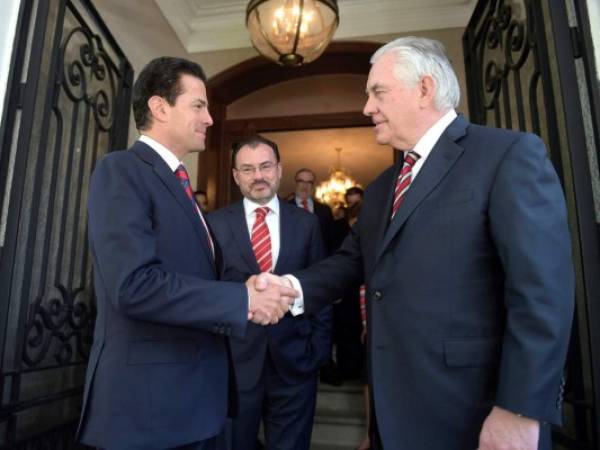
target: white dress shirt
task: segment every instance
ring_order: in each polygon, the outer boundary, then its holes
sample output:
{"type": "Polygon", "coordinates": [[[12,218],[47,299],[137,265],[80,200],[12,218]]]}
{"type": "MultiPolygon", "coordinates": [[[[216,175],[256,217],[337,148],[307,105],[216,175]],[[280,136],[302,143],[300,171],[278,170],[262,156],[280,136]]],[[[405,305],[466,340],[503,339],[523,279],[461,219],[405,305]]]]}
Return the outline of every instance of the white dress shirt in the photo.
{"type": "MultiPolygon", "coordinates": [[[[306,198],[308,209],[309,212],[314,213],[314,202],[312,198],[306,198]]],[[[304,209],[303,205],[302,204],[302,199],[298,196],[296,194],[295,198],[295,202],[297,206],[304,209]]]]}
{"type": "Polygon", "coordinates": [[[146,144],[151,147],[154,151],[158,153],[160,157],[164,160],[172,171],[175,172],[179,165],[183,163],[169,150],[163,145],[148,136],[142,134],[138,140],[146,144]]]}
{"type": "Polygon", "coordinates": [[[271,270],[275,269],[280,249],[280,208],[278,196],[274,196],[267,204],[263,205],[257,203],[244,197],[243,202],[244,211],[250,239],[252,235],[252,231],[256,218],[255,210],[260,207],[268,207],[269,211],[265,219],[269,231],[271,242],[272,265],[271,270]]]}
{"type": "Polygon", "coordinates": [[[441,135],[455,118],[458,116],[454,109],[451,109],[443,116],[430,128],[427,131],[420,139],[412,150],[421,156],[420,157],[411,169],[411,183],[416,178],[419,172],[441,135]]]}
{"type": "MultiPolygon", "coordinates": [[[[168,165],[172,172],[175,172],[179,166],[183,164],[174,154],[163,145],[146,135],[142,134],[138,140],[150,146],[165,162],[168,165]]],[[[214,257],[215,252],[213,241],[203,214],[196,203],[196,208],[208,236],[209,244],[214,257]]]]}
{"type": "MultiPolygon", "coordinates": [[[[413,150],[421,156],[412,168],[412,180],[414,181],[425,161],[442,134],[450,124],[457,116],[457,114],[454,109],[451,109],[446,113],[433,125],[426,132],[419,140],[413,150]]],[[[293,286],[301,295],[295,299],[294,304],[290,309],[291,313],[295,316],[304,312],[303,290],[298,279],[292,275],[288,274],[284,276],[291,282],[293,286]]]]}

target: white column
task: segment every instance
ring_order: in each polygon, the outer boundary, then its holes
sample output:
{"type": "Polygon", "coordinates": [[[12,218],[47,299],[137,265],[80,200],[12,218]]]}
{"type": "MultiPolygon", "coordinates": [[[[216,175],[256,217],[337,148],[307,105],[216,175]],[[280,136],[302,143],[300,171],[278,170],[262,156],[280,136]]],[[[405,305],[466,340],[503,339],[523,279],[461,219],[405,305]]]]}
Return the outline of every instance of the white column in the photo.
{"type": "Polygon", "coordinates": [[[14,45],[17,21],[18,17],[19,7],[21,0],[2,0],[2,12],[0,15],[0,124],[1,122],[5,104],[6,92],[11,59],[14,45]]]}
{"type": "Polygon", "coordinates": [[[587,0],[587,6],[589,15],[590,25],[592,37],[594,48],[594,55],[596,63],[597,75],[597,80],[600,80],[600,2],[597,0],[587,0]]]}

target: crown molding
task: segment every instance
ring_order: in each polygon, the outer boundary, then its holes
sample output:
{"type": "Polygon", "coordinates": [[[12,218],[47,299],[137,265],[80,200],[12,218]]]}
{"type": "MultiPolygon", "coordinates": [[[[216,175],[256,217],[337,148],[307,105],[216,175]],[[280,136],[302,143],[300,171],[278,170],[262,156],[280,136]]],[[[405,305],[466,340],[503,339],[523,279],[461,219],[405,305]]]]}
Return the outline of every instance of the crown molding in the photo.
{"type": "MultiPolygon", "coordinates": [[[[398,34],[423,30],[463,27],[467,24],[475,5],[476,0],[338,0],[340,15],[340,25],[333,39],[349,39],[374,35],[389,34],[398,34]]],[[[245,25],[246,0],[155,0],[162,13],[180,40],[185,49],[190,53],[252,47],[245,25]]]]}

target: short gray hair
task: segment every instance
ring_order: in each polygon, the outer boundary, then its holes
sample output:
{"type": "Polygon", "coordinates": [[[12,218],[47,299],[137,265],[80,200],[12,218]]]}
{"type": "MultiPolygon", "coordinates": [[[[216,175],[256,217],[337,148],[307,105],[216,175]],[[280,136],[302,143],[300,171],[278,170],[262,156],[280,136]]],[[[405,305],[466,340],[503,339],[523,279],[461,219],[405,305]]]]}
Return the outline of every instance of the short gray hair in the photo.
{"type": "Polygon", "coordinates": [[[410,36],[396,39],[378,49],[371,58],[371,64],[375,63],[383,54],[394,53],[394,75],[396,79],[413,87],[422,77],[427,75],[432,77],[436,85],[436,91],[434,99],[434,103],[437,110],[442,111],[457,107],[460,99],[460,89],[456,75],[448,58],[443,44],[436,40],[425,38],[410,36]]]}

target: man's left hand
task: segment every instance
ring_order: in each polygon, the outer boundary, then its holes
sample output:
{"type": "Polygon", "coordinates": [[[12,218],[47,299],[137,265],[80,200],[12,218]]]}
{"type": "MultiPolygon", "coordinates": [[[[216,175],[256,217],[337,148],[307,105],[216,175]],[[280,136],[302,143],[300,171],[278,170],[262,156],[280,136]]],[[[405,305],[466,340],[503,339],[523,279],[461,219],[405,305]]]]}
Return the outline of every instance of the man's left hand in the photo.
{"type": "Polygon", "coordinates": [[[482,428],[479,438],[479,445],[478,450],[537,450],[539,438],[539,422],[536,420],[520,416],[509,411],[498,407],[494,407],[484,422],[482,428]]]}

